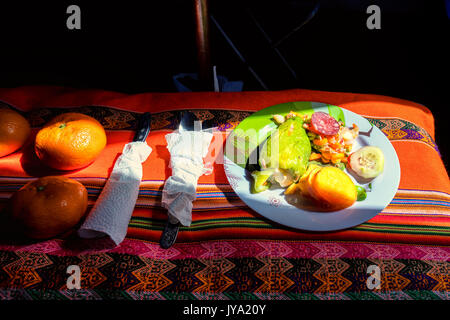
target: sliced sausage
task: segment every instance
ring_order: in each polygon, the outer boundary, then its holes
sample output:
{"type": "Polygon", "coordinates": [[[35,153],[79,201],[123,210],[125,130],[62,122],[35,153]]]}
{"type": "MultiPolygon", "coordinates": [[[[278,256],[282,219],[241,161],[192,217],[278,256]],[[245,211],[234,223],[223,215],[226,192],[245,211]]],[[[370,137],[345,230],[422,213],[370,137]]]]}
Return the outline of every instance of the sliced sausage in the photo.
{"type": "Polygon", "coordinates": [[[321,111],[313,113],[311,120],[312,129],[318,133],[322,135],[332,136],[338,133],[340,128],[338,121],[325,112],[319,112],[321,111]]]}

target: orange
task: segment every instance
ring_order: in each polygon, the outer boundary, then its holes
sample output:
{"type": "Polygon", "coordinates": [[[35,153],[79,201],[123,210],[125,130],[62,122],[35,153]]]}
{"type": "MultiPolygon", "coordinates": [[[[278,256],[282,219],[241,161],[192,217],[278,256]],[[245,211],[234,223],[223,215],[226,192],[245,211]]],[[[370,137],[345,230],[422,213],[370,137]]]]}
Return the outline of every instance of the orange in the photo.
{"type": "Polygon", "coordinates": [[[0,157],[5,156],[14,152],[23,146],[27,139],[30,133],[30,126],[27,120],[21,115],[17,112],[11,109],[2,107],[4,108],[0,108],[0,157]]]}
{"type": "Polygon", "coordinates": [[[28,183],[15,193],[10,200],[12,219],[26,237],[37,239],[46,239],[54,237],[68,231],[80,222],[86,212],[88,198],[86,189],[82,184],[75,180],[60,176],[47,176],[28,183]]]}
{"type": "Polygon", "coordinates": [[[97,120],[89,116],[78,113],[66,113],[55,117],[39,130],[36,136],[35,145],[35,150],[38,157],[46,164],[50,167],[60,170],[72,170],[84,167],[92,163],[102,151],[106,145],[107,140],[104,128],[97,120]]]}

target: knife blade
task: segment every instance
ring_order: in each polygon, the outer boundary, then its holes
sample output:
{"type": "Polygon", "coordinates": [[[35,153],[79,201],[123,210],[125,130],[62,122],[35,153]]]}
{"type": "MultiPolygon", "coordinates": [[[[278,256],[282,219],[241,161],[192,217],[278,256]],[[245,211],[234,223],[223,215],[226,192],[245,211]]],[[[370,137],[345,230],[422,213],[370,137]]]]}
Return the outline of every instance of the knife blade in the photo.
{"type": "Polygon", "coordinates": [[[151,128],[151,114],[148,112],[146,112],[140,116],[138,123],[137,128],[133,141],[146,141],[147,138],[151,128]]]}

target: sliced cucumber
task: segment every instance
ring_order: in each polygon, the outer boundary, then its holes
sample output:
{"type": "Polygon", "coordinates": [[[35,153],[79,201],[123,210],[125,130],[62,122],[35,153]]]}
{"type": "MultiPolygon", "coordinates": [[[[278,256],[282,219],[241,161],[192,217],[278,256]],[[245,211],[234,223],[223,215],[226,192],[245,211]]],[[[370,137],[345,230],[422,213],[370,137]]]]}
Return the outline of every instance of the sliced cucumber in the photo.
{"type": "Polygon", "coordinates": [[[273,175],[274,171],[273,169],[266,169],[268,170],[256,171],[252,172],[252,176],[254,180],[253,183],[252,193],[258,193],[266,190],[270,188],[271,184],[268,180],[272,175],[273,175]]]}
{"type": "Polygon", "coordinates": [[[384,168],[384,155],[381,149],[377,147],[371,146],[367,146],[358,150],[351,155],[349,160],[349,164],[352,170],[359,176],[363,178],[369,179],[374,178],[383,172],[384,168]]]}

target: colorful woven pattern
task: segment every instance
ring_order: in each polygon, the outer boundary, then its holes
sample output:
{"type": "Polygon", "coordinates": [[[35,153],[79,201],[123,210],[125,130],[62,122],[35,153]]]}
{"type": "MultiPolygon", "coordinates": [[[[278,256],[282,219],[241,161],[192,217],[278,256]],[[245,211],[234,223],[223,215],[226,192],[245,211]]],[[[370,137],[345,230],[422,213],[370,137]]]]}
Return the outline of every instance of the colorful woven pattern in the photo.
{"type": "Polygon", "coordinates": [[[268,299],[368,299],[372,300],[399,299],[450,299],[450,275],[449,248],[384,244],[332,242],[283,242],[262,240],[232,241],[215,241],[204,243],[178,244],[168,250],[162,250],[157,244],[128,239],[119,247],[103,252],[81,251],[77,248],[68,249],[59,241],[49,241],[12,250],[4,247],[0,252],[0,299],[160,299],[247,299],[251,300],[268,299]],[[71,265],[79,265],[81,272],[81,289],[71,290],[66,287],[67,276],[66,269],[71,265]],[[380,268],[379,288],[368,286],[370,274],[366,272],[371,264],[380,268]]]}
{"type": "Polygon", "coordinates": [[[387,119],[366,117],[368,121],[377,127],[386,135],[389,140],[412,140],[424,142],[432,147],[438,152],[438,148],[436,144],[433,140],[429,133],[427,133],[424,129],[419,127],[410,121],[398,118],[391,118],[387,119]]]}

